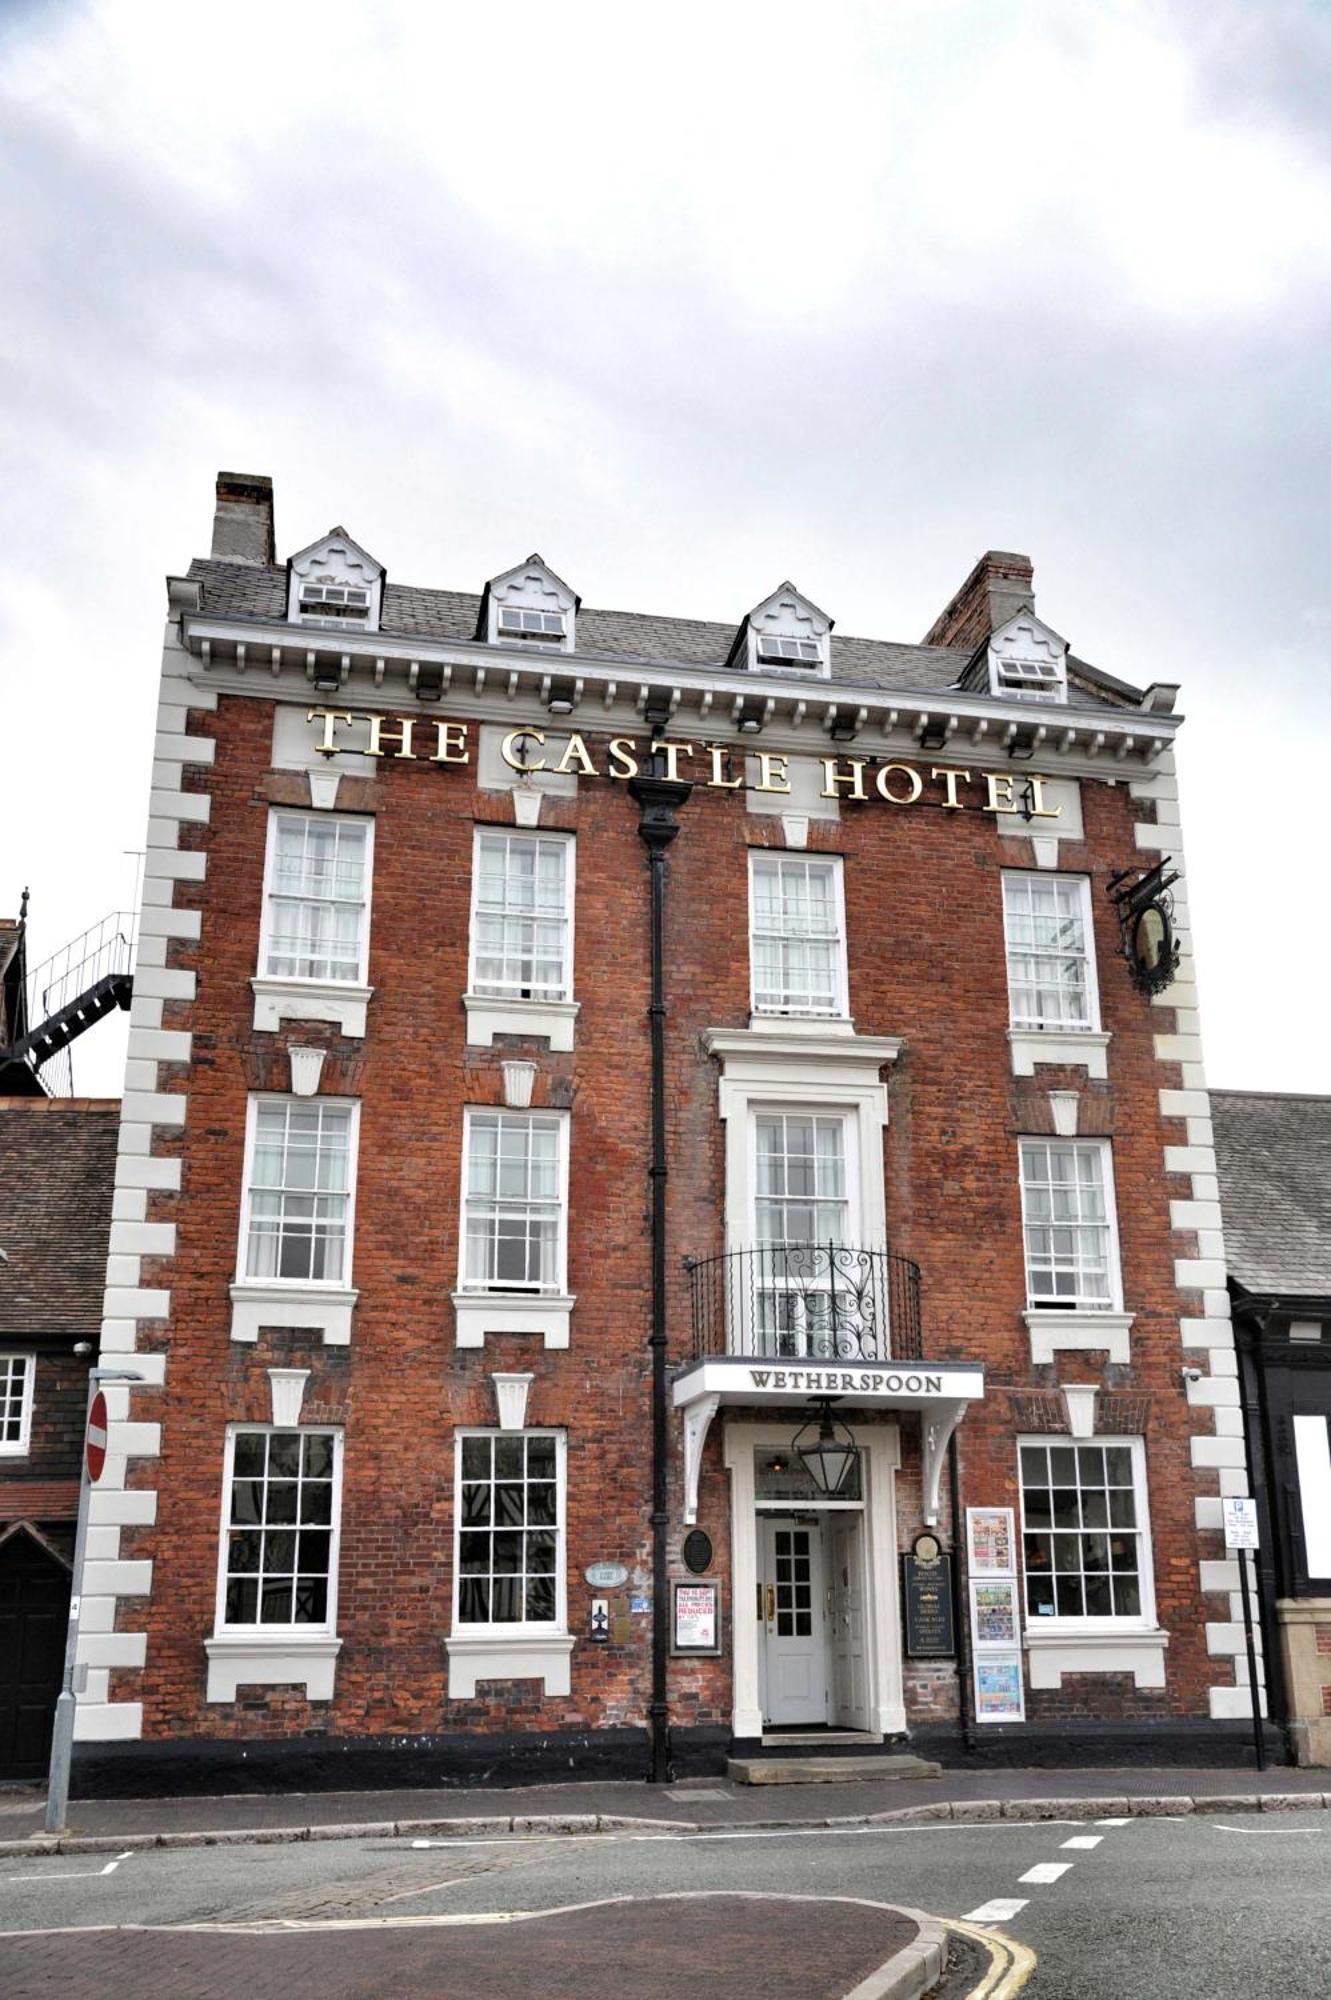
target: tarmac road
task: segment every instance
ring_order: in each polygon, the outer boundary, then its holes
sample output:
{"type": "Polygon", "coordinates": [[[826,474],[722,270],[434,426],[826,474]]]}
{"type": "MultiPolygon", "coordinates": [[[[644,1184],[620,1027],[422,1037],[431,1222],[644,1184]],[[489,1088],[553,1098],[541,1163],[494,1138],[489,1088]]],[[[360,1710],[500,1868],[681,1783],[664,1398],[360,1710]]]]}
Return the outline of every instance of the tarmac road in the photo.
{"type": "Polygon", "coordinates": [[[873,1906],[902,1905],[998,1929],[1035,1950],[1038,1965],[1025,1991],[1037,2000],[1245,2000],[1325,2000],[1331,1989],[1331,1814],[1310,1811],[1108,1821],[1005,1821],[850,1829],[761,1829],[688,1835],[642,1833],[289,1843],[0,1860],[0,1993],[12,2000],[59,1994],[62,2000],[134,1992],[136,2000],[236,2000],[350,2000],[389,1992],[434,2000],[489,2000],[532,1993],[743,1995],[845,1991],[836,1945],[848,1899],[855,1899],[859,1977],[879,1940],[873,1906]],[[789,1901],[745,1913],[745,1951],[722,1964],[701,1903],[649,1904],[646,1900],[699,1894],[818,1898],[792,1919],[789,1901]],[[614,1900],[611,1910],[560,1946],[546,1925],[508,1921],[513,1915],[614,1900]],[[657,1965],[659,1984],[634,1986],[635,1960],[657,1965]],[[105,1927],[207,1925],[187,1933],[105,1927]],[[492,1915],[497,1926],[456,1921],[492,1915]]]}

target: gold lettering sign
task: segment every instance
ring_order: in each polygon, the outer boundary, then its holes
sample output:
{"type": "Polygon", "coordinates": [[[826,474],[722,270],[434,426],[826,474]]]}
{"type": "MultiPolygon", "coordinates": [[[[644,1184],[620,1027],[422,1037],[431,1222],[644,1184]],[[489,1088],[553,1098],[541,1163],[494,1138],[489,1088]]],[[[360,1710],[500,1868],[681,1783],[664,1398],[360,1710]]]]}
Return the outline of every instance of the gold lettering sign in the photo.
{"type": "MultiPolygon", "coordinates": [[[[623,782],[638,774],[647,754],[659,755],[669,780],[689,779],[705,788],[731,792],[745,788],[745,774],[735,766],[741,756],[756,761],[758,777],[748,790],[790,796],[790,753],[744,751],[730,746],[653,739],[649,747],[628,736],[610,739],[603,752],[580,733],[570,731],[557,757],[544,729],[524,725],[504,733],[499,747],[502,760],[514,772],[551,772],[623,782]],[[705,771],[688,767],[698,759],[706,759],[705,771]]],[[[921,802],[943,811],[963,811],[979,803],[962,795],[962,787],[984,787],[984,813],[1023,814],[1029,819],[1057,819],[1063,808],[1045,803],[1046,778],[1033,773],[1023,778],[1020,805],[1014,776],[1007,772],[974,772],[961,767],[933,766],[926,773],[912,763],[861,757],[822,756],[817,760],[823,771],[822,797],[867,803],[869,773],[877,797],[894,806],[909,807],[921,802]],[[926,784],[935,789],[926,801],[926,784]]],[[[466,766],[471,761],[470,726],[467,722],[381,715],[374,712],[310,708],[306,718],[316,731],[314,750],[328,759],[343,753],[466,766]],[[435,729],[435,749],[418,748],[417,726],[435,729]],[[359,724],[366,730],[365,742],[345,740],[345,733],[359,724]]]]}

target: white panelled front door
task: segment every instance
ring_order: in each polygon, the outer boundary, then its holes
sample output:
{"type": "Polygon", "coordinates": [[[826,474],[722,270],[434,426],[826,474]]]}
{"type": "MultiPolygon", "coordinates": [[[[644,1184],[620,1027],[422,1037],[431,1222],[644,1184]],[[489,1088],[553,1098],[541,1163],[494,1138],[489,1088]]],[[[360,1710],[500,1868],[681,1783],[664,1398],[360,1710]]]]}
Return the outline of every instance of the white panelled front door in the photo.
{"type": "Polygon", "coordinates": [[[760,1523],[762,1545],[760,1575],[764,1654],[764,1722],[775,1726],[825,1723],[828,1719],[827,1597],[821,1523],[763,1516],[760,1523]]]}
{"type": "Polygon", "coordinates": [[[832,1633],[833,1719],[841,1728],[867,1730],[871,1727],[869,1696],[869,1666],[863,1566],[863,1516],[857,1513],[839,1513],[826,1516],[832,1633]]]}

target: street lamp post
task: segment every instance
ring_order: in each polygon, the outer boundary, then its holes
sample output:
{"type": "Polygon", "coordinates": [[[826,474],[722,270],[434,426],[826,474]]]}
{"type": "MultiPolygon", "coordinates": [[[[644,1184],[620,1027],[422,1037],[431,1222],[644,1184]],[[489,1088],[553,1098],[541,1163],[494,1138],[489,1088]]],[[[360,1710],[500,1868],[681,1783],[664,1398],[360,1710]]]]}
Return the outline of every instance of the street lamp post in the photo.
{"type": "Polygon", "coordinates": [[[45,1825],[48,1834],[65,1831],[76,1704],[75,1678],[91,1485],[88,1462],[87,1433],[94,1398],[102,1385],[142,1383],[146,1378],[130,1370],[93,1367],[89,1372],[88,1399],[81,1465],[80,1490],[62,1688],[56,1704],[50,1757],[45,1825]]]}

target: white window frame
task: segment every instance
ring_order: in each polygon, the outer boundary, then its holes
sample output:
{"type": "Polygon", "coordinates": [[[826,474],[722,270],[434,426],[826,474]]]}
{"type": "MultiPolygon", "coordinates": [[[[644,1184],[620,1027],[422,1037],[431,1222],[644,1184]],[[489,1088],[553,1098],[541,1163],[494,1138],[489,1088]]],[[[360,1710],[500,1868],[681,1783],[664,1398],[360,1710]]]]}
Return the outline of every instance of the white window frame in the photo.
{"type": "Polygon", "coordinates": [[[857,1107],[833,1104],[756,1101],[749,1106],[748,1142],[749,1241],[755,1248],[764,1246],[758,1234],[757,1214],[759,1205],[757,1132],[760,1119],[767,1117],[802,1117],[839,1123],[842,1133],[842,1156],[845,1184],[846,1227],[843,1241],[850,1247],[864,1247],[861,1198],[859,1111],[857,1107]]]}
{"type": "Polygon", "coordinates": [[[262,900],[257,979],[302,988],[339,990],[364,985],[368,975],[369,941],[372,907],[375,821],[373,817],[322,812],[300,807],[273,806],[269,811],[262,900]],[[274,943],[273,903],[277,893],[275,882],[279,824],[285,819],[312,823],[357,825],[365,830],[365,844],[363,918],[356,972],[347,978],[308,976],[268,971],[269,955],[274,943]]]}
{"type": "Polygon", "coordinates": [[[7,1440],[0,1436],[0,1456],[9,1457],[28,1456],[31,1448],[31,1427],[34,1403],[37,1356],[34,1350],[8,1348],[0,1349],[0,1369],[4,1370],[8,1385],[12,1391],[14,1363],[23,1363],[22,1376],[18,1399],[19,1435],[17,1440],[7,1440]]]}
{"type": "Polygon", "coordinates": [[[289,1093],[252,1092],[248,1100],[240,1210],[235,1285],[236,1289],[274,1290],[290,1294],[337,1292],[350,1287],[354,1253],[360,1110],[359,1099],[327,1096],[299,1097],[289,1093]],[[251,1198],[259,1107],[268,1104],[348,1110],[348,1180],[344,1259],[342,1274],[337,1278],[294,1278],[277,1276],[248,1276],[247,1271],[251,1198]]]}
{"type": "Polygon", "coordinates": [[[269,1638],[279,1644],[294,1637],[328,1638],[337,1632],[344,1434],[342,1427],[319,1424],[305,1424],[290,1428],[260,1423],[232,1423],[227,1425],[225,1437],[214,1632],[217,1637],[269,1638]],[[229,1544],[236,1439],[242,1434],[330,1436],[333,1440],[332,1495],[327,1610],[323,1621],[285,1624],[228,1623],[226,1619],[227,1555],[229,1544]]]}
{"type": "Polygon", "coordinates": [[[467,998],[482,1008],[501,1010],[514,1006],[526,1009],[567,1008],[574,998],[574,975],[576,883],[576,836],[542,830],[522,830],[507,826],[484,824],[475,827],[473,839],[467,998]],[[563,991],[550,995],[525,995],[515,992],[481,993],[477,986],[479,895],[481,878],[480,857],[485,841],[503,838],[506,842],[547,843],[564,847],[564,905],[565,943],[563,991]]]}
{"type": "Polygon", "coordinates": [[[1017,1142],[1017,1175],[1021,1201],[1023,1261],[1028,1324],[1037,1327],[1045,1314],[1069,1314],[1090,1319],[1101,1314],[1121,1314],[1123,1310],[1123,1289],[1112,1146],[1106,1138],[1065,1138],[1055,1135],[1022,1133],[1017,1142]],[[1072,1148],[1078,1151],[1095,1151],[1100,1157],[1107,1232],[1107,1256],[1110,1297],[1106,1300],[1059,1297],[1036,1297],[1031,1289],[1031,1270],[1027,1245],[1028,1213],[1027,1190],[1023,1168],[1023,1149],[1027,1144],[1072,1148]]]}
{"type": "Polygon", "coordinates": [[[1002,901],[1010,1031],[1021,1033],[1077,1036],[1098,1033],[1101,1025],[1099,993],[1090,880],[1088,876],[1033,870],[1007,870],[1002,871],[1002,901]],[[1009,916],[1007,886],[1009,882],[1030,882],[1038,885],[1075,886],[1079,889],[1084,945],[1088,1017],[1085,1021],[1049,1020],[1032,1016],[1019,1018],[1016,1010],[1013,954],[1028,949],[1014,944],[1009,916]]]}
{"type": "Polygon", "coordinates": [[[519,1430],[471,1425],[454,1431],[453,1504],[453,1573],[451,1635],[481,1641],[515,1637],[563,1637],[568,1634],[567,1607],[567,1433],[549,1426],[528,1425],[519,1430]],[[464,1623],[460,1622],[462,1509],[461,1504],[463,1443],[467,1438],[519,1437],[552,1437],[556,1447],[556,1525],[555,1616],[552,1621],[519,1620],[464,1623]]]}
{"type": "Polygon", "coordinates": [[[755,636],[754,658],[758,668],[774,668],[779,671],[787,670],[808,671],[817,674],[823,665],[824,649],[818,640],[796,635],[758,632],[755,636]],[[774,656],[769,658],[769,648],[774,656]]]}
{"type": "MultiPolygon", "coordinates": [[[[1144,1438],[1139,1435],[1099,1435],[1079,1439],[1059,1432],[1017,1437],[1017,1477],[1021,1530],[1021,1614],[1028,1634],[1053,1638],[1155,1632],[1157,1624],[1150,1509],[1144,1438]],[[1027,1611],[1027,1577],[1025,1553],[1026,1519],[1026,1491],[1021,1469],[1021,1450],[1025,1447],[1052,1447],[1070,1448],[1101,1447],[1128,1448],[1131,1453],[1139,1551],[1139,1579],[1141,1606],[1139,1614],[1062,1616],[1058,1614],[1030,1616],[1027,1611]]],[[[1034,1527],[1032,1534],[1050,1531],[1034,1527]]],[[[1114,1671],[1112,1663],[1101,1671],[1114,1671]]]]}
{"type": "Polygon", "coordinates": [[[569,1201],[569,1112],[561,1110],[512,1108],[500,1105],[466,1106],[464,1110],[460,1192],[459,1197],[458,1296],[468,1299],[505,1299],[540,1307],[566,1297],[568,1277],[569,1201]],[[490,1285],[470,1280],[467,1273],[469,1179],[472,1127],[477,1117],[494,1117],[528,1121],[539,1119],[555,1124],[558,1134],[558,1217],[555,1280],[546,1287],[524,1286],[520,1288],[490,1285]]]}
{"type": "Polygon", "coordinates": [[[295,596],[298,623],[328,630],[352,632],[370,629],[374,603],[374,591],[369,585],[352,582],[302,578],[297,585],[295,596]],[[322,603],[306,604],[306,592],[340,593],[340,596],[330,596],[322,603]],[[364,600],[359,606],[349,601],[352,592],[364,600]]]}
{"type": "Polygon", "coordinates": [[[567,650],[568,621],[566,612],[549,610],[544,607],[516,604],[499,604],[496,611],[495,628],[497,642],[548,650],[567,650]],[[525,620],[555,621],[557,629],[551,631],[543,624],[537,629],[526,629],[525,620]],[[516,627],[506,628],[505,619],[518,620],[516,627]]]}
{"type": "Polygon", "coordinates": [[[1066,705],[1067,687],[1065,667],[1057,666],[1051,661],[991,656],[991,692],[1003,698],[1039,705],[1066,705]]]}
{"type": "Polygon", "coordinates": [[[829,1021],[849,1019],[848,979],[848,956],[844,888],[844,861],[840,855],[795,853],[779,848],[755,847],[749,849],[749,945],[750,1005],[753,1016],[764,1019],[829,1021]],[[834,942],[834,1005],[830,1011],[795,1007],[773,1008],[759,1005],[756,958],[757,920],[756,876],[762,868],[774,865],[779,873],[785,867],[829,867],[832,879],[836,930],[834,942]]]}
{"type": "MultiPolygon", "coordinates": [[[[803,1117],[840,1126],[845,1222],[835,1247],[872,1249],[863,1233],[861,1199],[861,1149],[858,1107],[754,1103],[748,1119],[748,1179],[752,1257],[751,1282],[741,1285],[737,1302],[741,1318],[739,1331],[742,1349],[765,1358],[802,1358],[823,1352],[818,1343],[827,1341],[830,1313],[822,1320],[804,1313],[791,1313],[785,1326],[762,1326],[757,1302],[766,1293],[792,1292],[805,1307],[810,1295],[822,1292],[811,1269],[801,1274],[806,1281],[790,1285],[782,1282],[781,1242],[759,1236],[758,1209],[763,1197],[759,1190],[757,1133],[761,1119],[803,1117]],[[762,1253],[771,1250],[770,1261],[762,1253]]],[[[825,1239],[816,1239],[808,1247],[817,1251],[825,1239]]],[[[889,1327],[879,1329],[884,1338],[890,1338],[889,1327]]],[[[823,1358],[836,1358],[828,1349],[823,1358]]]]}

